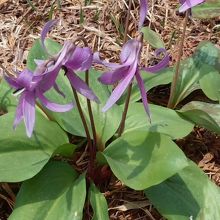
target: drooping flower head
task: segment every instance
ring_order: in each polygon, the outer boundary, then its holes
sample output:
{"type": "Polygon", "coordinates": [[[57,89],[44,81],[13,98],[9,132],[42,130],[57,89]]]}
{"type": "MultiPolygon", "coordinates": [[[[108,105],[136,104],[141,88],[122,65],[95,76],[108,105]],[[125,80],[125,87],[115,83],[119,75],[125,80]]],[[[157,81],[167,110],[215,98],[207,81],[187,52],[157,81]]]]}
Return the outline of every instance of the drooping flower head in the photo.
{"type": "MultiPolygon", "coordinates": [[[[58,55],[54,56],[56,59],[54,67],[53,67],[56,73],[52,73],[54,80],[55,81],[59,72],[61,68],[65,69],[65,73],[70,82],[72,87],[78,92],[84,96],[88,99],[97,102],[99,102],[98,98],[94,93],[88,86],[76,73],[78,71],[85,71],[90,69],[92,65],[93,58],[93,54],[91,49],[88,47],[83,47],[83,48],[76,46],[73,42],[69,41],[65,41],[64,44],[63,48],[61,50],[58,55]]],[[[48,22],[47,22],[44,27],[42,31],[41,38],[42,45],[45,50],[47,51],[45,45],[45,39],[47,34],[57,22],[57,20],[52,20],[48,22]]]]}
{"type": "Polygon", "coordinates": [[[156,55],[160,55],[161,53],[165,53],[163,60],[154,66],[148,67],[140,66],[140,57],[142,45],[142,42],[136,39],[132,39],[127,42],[123,47],[120,55],[120,59],[121,63],[119,64],[113,63],[109,63],[105,61],[100,60],[98,53],[94,53],[94,62],[105,65],[107,67],[111,68],[111,70],[107,72],[103,73],[103,74],[99,79],[101,83],[108,85],[112,85],[118,82],[118,84],[113,91],[106,104],[103,108],[104,112],[113,106],[119,99],[125,91],[128,86],[133,80],[135,77],[141,94],[142,100],[145,110],[149,117],[150,117],[146,92],[144,85],[143,79],[141,77],[140,71],[142,70],[150,72],[155,72],[159,71],[167,66],[169,62],[169,57],[166,53],[165,49],[160,49],[156,51],[156,55]]]}
{"type": "Polygon", "coordinates": [[[10,77],[6,75],[5,78],[9,85],[15,89],[15,93],[20,95],[19,102],[16,110],[16,114],[14,124],[14,129],[24,118],[24,122],[26,127],[26,132],[29,138],[31,136],[34,128],[35,120],[35,106],[37,99],[47,108],[52,111],[59,112],[63,112],[71,110],[73,107],[73,103],[62,105],[55,103],[50,102],[45,96],[44,94],[53,87],[60,95],[64,96],[63,92],[59,88],[56,82],[57,77],[61,69],[65,66],[66,70],[66,74],[71,84],[76,90],[87,98],[98,102],[98,98],[96,96],[83,80],[76,75],[75,71],[84,71],[90,68],[92,64],[92,60],[93,56],[91,49],[87,47],[83,48],[78,47],[70,41],[66,41],[63,46],[61,50],[58,54],[54,55],[49,54],[45,46],[45,39],[48,32],[57,22],[57,20],[53,20],[46,23],[41,33],[41,38],[42,46],[45,50],[45,51],[49,56],[49,60],[36,60],[37,67],[34,72],[27,69],[23,71],[18,73],[14,76],[10,77]]]}
{"type": "MultiPolygon", "coordinates": [[[[47,91],[39,85],[45,81],[46,72],[42,72],[42,75],[35,75],[35,72],[26,69],[21,72],[17,73],[17,76],[10,77],[6,75],[5,78],[8,83],[11,87],[15,89],[15,93],[20,95],[15,117],[14,124],[14,129],[23,119],[25,124],[27,136],[31,137],[34,128],[35,122],[35,108],[36,100],[39,99],[44,106],[50,110],[57,112],[63,112],[71,110],[73,107],[73,103],[65,104],[67,105],[62,105],[55,103],[49,101],[43,94],[47,91]]],[[[40,64],[43,65],[43,63],[40,64]]]]}
{"type": "Polygon", "coordinates": [[[179,12],[185,12],[186,10],[190,9],[195,6],[204,2],[206,0],[180,0],[181,7],[179,8],[179,12]]]}
{"type": "MultiPolygon", "coordinates": [[[[99,79],[101,83],[108,85],[113,85],[117,83],[117,86],[116,86],[103,109],[104,112],[113,106],[119,99],[125,91],[126,89],[133,80],[135,78],[139,87],[142,99],[143,104],[146,112],[150,119],[150,112],[148,106],[146,91],[144,87],[144,83],[140,71],[143,70],[154,73],[166,67],[169,63],[169,57],[166,52],[166,50],[162,48],[156,51],[157,56],[164,52],[165,55],[161,62],[154,66],[149,67],[145,67],[140,65],[140,58],[142,47],[142,33],[140,39],[133,39],[124,44],[121,51],[120,56],[120,64],[113,63],[109,63],[100,59],[98,53],[94,53],[94,62],[99,63],[97,64],[102,64],[111,69],[110,71],[104,73],[99,79]]],[[[143,25],[145,18],[147,14],[148,6],[148,2],[145,0],[140,0],[140,12],[139,31],[143,25]]]]}

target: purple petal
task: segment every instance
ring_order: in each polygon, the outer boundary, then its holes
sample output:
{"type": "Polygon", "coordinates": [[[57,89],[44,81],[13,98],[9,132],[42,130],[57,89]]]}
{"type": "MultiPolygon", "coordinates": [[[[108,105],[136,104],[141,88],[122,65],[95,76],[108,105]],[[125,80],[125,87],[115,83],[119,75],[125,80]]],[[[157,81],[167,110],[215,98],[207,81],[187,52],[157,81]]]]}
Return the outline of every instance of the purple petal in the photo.
{"type": "Polygon", "coordinates": [[[22,94],[20,97],[19,102],[16,109],[15,119],[14,121],[13,128],[15,129],[19,123],[20,123],[23,118],[23,112],[24,96],[26,95],[22,94]]]}
{"type": "Polygon", "coordinates": [[[190,9],[195,6],[204,2],[206,0],[185,0],[183,4],[183,1],[181,1],[182,6],[179,8],[179,12],[184,12],[189,9],[190,9]]]}
{"type": "Polygon", "coordinates": [[[28,137],[32,137],[30,136],[32,135],[35,123],[35,97],[34,93],[30,92],[26,92],[24,93],[23,108],[24,121],[26,128],[26,132],[28,137]]]}
{"type": "Polygon", "coordinates": [[[147,95],[144,87],[144,83],[139,72],[139,70],[138,70],[135,75],[136,77],[136,81],[137,79],[138,86],[140,90],[141,95],[143,104],[146,112],[151,122],[151,118],[149,108],[147,97],[147,95]]]}
{"type": "Polygon", "coordinates": [[[135,62],[134,65],[131,66],[129,71],[127,75],[118,85],[113,91],[107,102],[103,108],[102,111],[105,112],[115,104],[124,92],[128,86],[131,82],[134,76],[137,69],[137,62],[135,62]]]}
{"type": "Polygon", "coordinates": [[[73,88],[75,88],[77,92],[78,92],[84,96],[88,99],[96,102],[99,103],[99,99],[98,98],[94,93],[83,80],[76,75],[73,71],[69,69],[66,75],[67,75],[68,78],[73,88]]]}
{"type": "Polygon", "coordinates": [[[10,77],[6,75],[4,75],[4,78],[9,85],[15,89],[16,89],[16,90],[21,88],[21,84],[20,86],[17,82],[17,78],[13,77],[10,77]]]}
{"type": "Polygon", "coordinates": [[[73,107],[74,106],[73,103],[71,103],[63,105],[55,103],[54,103],[50,101],[44,96],[42,92],[38,91],[37,94],[37,96],[45,107],[52,111],[57,112],[65,112],[70,111],[73,107]]]}
{"type": "Polygon", "coordinates": [[[154,73],[158,72],[163,69],[167,67],[169,64],[170,59],[169,55],[164,48],[159,48],[161,49],[156,50],[156,56],[158,56],[162,53],[165,53],[165,55],[163,59],[157,64],[153,66],[147,67],[142,67],[141,69],[145,71],[154,73]]]}
{"type": "Polygon", "coordinates": [[[139,59],[141,47],[142,46],[140,41],[133,39],[131,40],[130,40],[125,44],[124,45],[122,48],[122,50],[120,56],[121,63],[123,63],[123,65],[132,65],[130,64],[134,63],[135,59],[139,59]]]}
{"type": "Polygon", "coordinates": [[[67,67],[72,69],[76,71],[84,71],[89,70],[92,64],[93,59],[93,55],[91,49],[87,47],[82,48],[78,47],[76,47],[73,53],[69,59],[65,64],[67,67]]]}
{"type": "Polygon", "coordinates": [[[148,8],[148,0],[140,0],[140,14],[139,23],[139,27],[138,25],[139,30],[141,29],[143,25],[147,14],[148,8]]]}
{"type": "Polygon", "coordinates": [[[120,64],[114,63],[110,63],[104,60],[102,60],[100,59],[99,52],[95,52],[93,55],[93,61],[94,63],[103,65],[110,68],[115,69],[120,67],[120,64]]]}
{"type": "Polygon", "coordinates": [[[99,77],[99,81],[104,84],[107,85],[111,85],[119,81],[126,76],[129,71],[129,66],[124,66],[126,67],[122,67],[117,69],[113,71],[103,73],[101,77],[99,77]]]}
{"type": "Polygon", "coordinates": [[[33,77],[33,72],[27,69],[26,69],[22,71],[19,75],[17,79],[17,81],[21,86],[22,87],[26,88],[27,89],[31,89],[32,85],[31,86],[33,77]]]}
{"type": "Polygon", "coordinates": [[[44,50],[49,54],[45,46],[45,39],[47,35],[47,34],[52,28],[52,27],[58,23],[58,20],[51,20],[47,22],[44,26],[41,32],[41,43],[44,50]]]}

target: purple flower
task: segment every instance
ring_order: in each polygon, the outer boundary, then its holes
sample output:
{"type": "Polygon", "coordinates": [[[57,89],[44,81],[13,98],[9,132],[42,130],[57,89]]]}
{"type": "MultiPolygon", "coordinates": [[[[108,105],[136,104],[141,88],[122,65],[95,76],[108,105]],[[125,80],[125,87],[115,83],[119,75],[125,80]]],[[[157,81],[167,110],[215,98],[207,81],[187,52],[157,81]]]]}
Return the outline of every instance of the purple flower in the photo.
{"type": "MultiPolygon", "coordinates": [[[[55,56],[54,57],[54,61],[55,63],[52,68],[51,73],[52,77],[48,75],[48,78],[52,78],[54,83],[61,68],[65,69],[65,73],[70,82],[72,87],[75,88],[77,92],[78,92],[87,98],[93,101],[99,102],[98,98],[94,93],[88,86],[81,78],[77,76],[76,71],[85,71],[90,69],[92,65],[93,58],[93,54],[90,48],[86,47],[81,48],[69,41],[66,41],[63,47],[59,53],[55,56]]],[[[47,51],[44,42],[47,34],[51,29],[57,22],[57,20],[52,20],[48,22],[47,22],[44,27],[41,34],[41,40],[43,48],[47,51]]],[[[47,87],[47,85],[44,86],[47,87]]]]}
{"type": "Polygon", "coordinates": [[[42,74],[36,76],[34,71],[34,73],[27,69],[23,71],[18,73],[17,76],[12,77],[6,76],[5,77],[6,80],[12,88],[13,87],[16,91],[13,93],[17,94],[21,94],[19,100],[18,106],[17,106],[15,118],[14,123],[14,130],[18,124],[24,119],[25,126],[26,128],[26,132],[28,137],[31,137],[34,128],[35,122],[35,109],[36,99],[39,99],[45,107],[53,111],[58,112],[63,112],[71,110],[73,108],[73,104],[72,103],[64,105],[62,105],[50,102],[44,95],[45,90],[40,86],[43,81],[44,83],[46,74],[42,73],[42,74]]]}
{"type": "MultiPolygon", "coordinates": [[[[108,85],[112,85],[118,83],[117,87],[113,91],[105,106],[103,108],[104,112],[113,106],[122,95],[126,89],[132,81],[135,76],[138,86],[140,90],[141,95],[143,104],[147,114],[150,118],[150,115],[148,105],[146,92],[144,87],[144,83],[141,77],[140,71],[143,70],[150,72],[156,72],[164,68],[168,65],[169,61],[169,56],[166,54],[162,61],[156,65],[151,67],[140,67],[139,62],[140,64],[140,55],[142,46],[141,42],[135,39],[131,39],[123,47],[121,52],[120,57],[121,64],[109,63],[105,61],[101,61],[97,52],[94,55],[94,61],[97,63],[102,64],[106,66],[111,68],[112,70],[104,73],[99,79],[101,83],[108,85]]],[[[157,55],[165,52],[165,49],[159,49],[156,54],[157,55]]]]}
{"type": "Polygon", "coordinates": [[[206,0],[180,0],[181,7],[179,8],[179,12],[185,12],[186,10],[190,9],[195,6],[204,2],[206,0]]]}

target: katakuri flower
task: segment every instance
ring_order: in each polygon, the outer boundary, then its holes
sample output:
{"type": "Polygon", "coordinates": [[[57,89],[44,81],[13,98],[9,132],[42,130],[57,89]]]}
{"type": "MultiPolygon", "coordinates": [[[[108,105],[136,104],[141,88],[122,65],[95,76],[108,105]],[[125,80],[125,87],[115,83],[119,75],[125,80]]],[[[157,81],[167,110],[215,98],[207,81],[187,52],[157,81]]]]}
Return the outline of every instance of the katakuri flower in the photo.
{"type": "MultiPolygon", "coordinates": [[[[99,103],[99,99],[83,80],[75,73],[78,71],[85,71],[90,69],[92,65],[93,58],[93,54],[90,48],[88,47],[83,47],[83,48],[76,46],[73,42],[69,41],[65,41],[64,44],[63,48],[61,50],[58,54],[58,55],[53,56],[55,61],[54,60],[53,70],[50,70],[53,79],[54,83],[61,68],[65,70],[65,73],[70,82],[72,87],[78,92],[84,96],[88,99],[99,103]]],[[[43,48],[47,51],[45,45],[45,39],[47,34],[58,21],[56,20],[52,20],[48,22],[47,22],[44,27],[41,34],[41,40],[43,48]]]]}
{"type": "Polygon", "coordinates": [[[179,12],[185,12],[186,10],[190,9],[195,6],[204,2],[206,0],[180,0],[181,7],[179,8],[179,12]]]}
{"type": "MultiPolygon", "coordinates": [[[[14,124],[14,130],[18,124],[23,120],[25,124],[27,136],[30,137],[32,135],[35,123],[35,110],[36,100],[39,99],[44,106],[50,110],[57,112],[65,112],[71,110],[73,107],[73,102],[65,105],[61,105],[56,103],[51,102],[45,97],[44,93],[46,92],[45,88],[41,88],[41,84],[45,81],[46,72],[45,74],[43,71],[41,75],[34,75],[36,73],[26,69],[21,72],[19,72],[13,77],[5,75],[6,80],[11,87],[15,89],[14,94],[20,95],[15,117],[14,124]]],[[[37,67],[38,73],[39,74],[39,70],[37,67]]],[[[46,80],[50,80],[48,77],[46,80]]],[[[41,62],[41,67],[43,64],[41,62]]],[[[53,85],[49,86],[50,87],[53,85]]]]}
{"type": "Polygon", "coordinates": [[[164,58],[157,65],[149,67],[140,66],[140,57],[142,46],[142,42],[136,39],[132,39],[127,42],[122,48],[121,52],[120,57],[121,64],[111,63],[106,62],[101,60],[98,53],[94,53],[94,62],[105,65],[107,67],[111,68],[112,70],[104,73],[99,79],[101,83],[108,85],[113,85],[117,83],[118,84],[113,91],[105,106],[101,109],[105,112],[115,104],[119,99],[132,81],[135,76],[141,94],[142,100],[145,110],[149,117],[150,117],[146,92],[144,85],[143,79],[141,77],[140,71],[143,70],[154,73],[159,71],[164,68],[169,64],[169,55],[167,54],[165,49],[159,49],[155,52],[157,56],[164,52],[165,54],[164,58]]]}

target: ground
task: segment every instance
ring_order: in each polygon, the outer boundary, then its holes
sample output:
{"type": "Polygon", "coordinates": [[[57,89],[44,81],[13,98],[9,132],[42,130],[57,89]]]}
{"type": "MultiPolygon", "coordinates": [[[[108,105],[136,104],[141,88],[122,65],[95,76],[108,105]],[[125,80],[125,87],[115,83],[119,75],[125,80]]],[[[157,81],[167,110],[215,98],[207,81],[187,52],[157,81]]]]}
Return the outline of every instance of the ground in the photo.
{"type": "MultiPolygon", "coordinates": [[[[94,51],[99,51],[110,61],[118,61],[120,49],[123,41],[123,27],[127,12],[127,4],[125,0],[105,0],[93,1],[90,5],[84,6],[85,1],[70,0],[62,1],[60,8],[57,0],[49,0],[43,1],[39,0],[33,1],[34,8],[24,0],[22,1],[0,0],[0,62],[10,71],[17,69],[22,69],[25,67],[28,51],[34,40],[38,38],[41,30],[45,22],[50,18],[60,18],[60,24],[50,33],[50,37],[62,43],[65,40],[70,40],[83,35],[87,40],[94,51]]],[[[118,181],[111,177],[108,186],[104,186],[102,190],[108,201],[110,210],[110,215],[111,219],[123,219],[132,220],[145,219],[158,220],[162,218],[145,197],[142,192],[133,191],[124,186],[118,181]]],[[[196,127],[192,133],[183,139],[176,141],[190,159],[196,162],[201,169],[218,185],[220,185],[220,137],[202,128],[196,127]]],[[[178,37],[182,30],[182,25],[183,17],[177,12],[178,0],[158,0],[156,1],[150,1],[149,15],[144,23],[160,34],[172,58],[171,65],[176,61],[178,48],[178,37]]],[[[190,18],[187,28],[187,35],[184,46],[183,58],[189,56],[194,50],[200,41],[209,40],[220,47],[219,35],[220,33],[216,27],[220,21],[220,18],[208,20],[199,20],[190,18]]],[[[14,203],[14,195],[18,188],[18,184],[1,184],[0,189],[0,220],[6,219],[12,208],[14,203]]],[[[157,104],[166,105],[168,100],[169,90],[169,86],[160,86],[150,91],[149,99],[157,104]]],[[[135,38],[138,21],[138,1],[133,0],[128,34],[135,38]]],[[[143,58],[142,62],[150,64],[154,62],[154,54],[152,48],[145,44],[143,51],[143,58]]],[[[206,97],[200,92],[195,92],[187,99],[192,100],[202,100],[206,97]]],[[[108,175],[109,171],[107,167],[104,173],[108,175]]]]}

